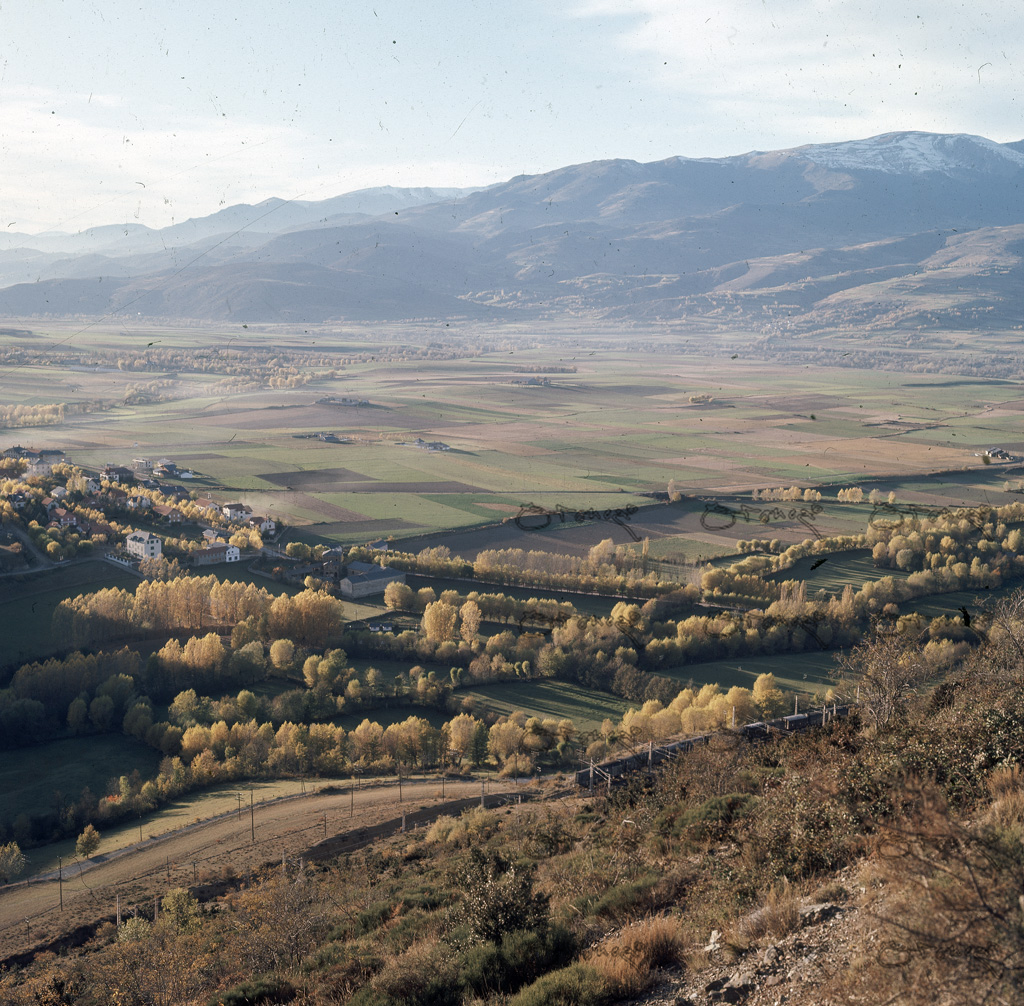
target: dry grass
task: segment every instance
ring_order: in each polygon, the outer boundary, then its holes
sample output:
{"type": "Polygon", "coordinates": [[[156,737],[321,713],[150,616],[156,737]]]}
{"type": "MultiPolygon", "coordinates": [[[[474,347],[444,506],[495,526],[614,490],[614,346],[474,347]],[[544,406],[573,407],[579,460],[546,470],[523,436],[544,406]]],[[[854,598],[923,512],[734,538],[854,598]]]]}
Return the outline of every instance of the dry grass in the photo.
{"type": "Polygon", "coordinates": [[[458,846],[466,845],[485,838],[496,828],[498,819],[494,812],[480,808],[472,808],[457,818],[449,816],[440,816],[426,832],[424,840],[429,843],[446,843],[458,846]]]}
{"type": "Polygon", "coordinates": [[[800,926],[800,898],[784,878],[781,884],[772,885],[764,905],[740,920],[736,927],[736,934],[742,941],[751,942],[767,935],[777,939],[786,936],[800,926]]]}
{"type": "Polygon", "coordinates": [[[634,995],[644,990],[650,984],[652,971],[657,968],[679,963],[682,955],[682,941],[676,917],[657,916],[646,919],[622,931],[599,946],[587,961],[608,984],[614,993],[619,996],[634,995]]]}
{"type": "Polygon", "coordinates": [[[1018,765],[995,769],[989,776],[988,783],[992,801],[985,818],[986,823],[999,829],[1020,832],[1024,827],[1024,774],[1018,765]]]}

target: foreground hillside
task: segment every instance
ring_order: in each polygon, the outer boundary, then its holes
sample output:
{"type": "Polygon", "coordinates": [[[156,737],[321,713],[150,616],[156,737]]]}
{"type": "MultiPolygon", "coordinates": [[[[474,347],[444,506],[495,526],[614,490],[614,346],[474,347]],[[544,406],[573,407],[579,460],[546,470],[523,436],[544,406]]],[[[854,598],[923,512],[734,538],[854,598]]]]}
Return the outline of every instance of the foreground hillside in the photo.
{"type": "Polygon", "coordinates": [[[646,995],[646,1002],[853,1003],[1011,1003],[1024,994],[1024,772],[1024,694],[1020,597],[1000,605],[982,644],[926,693],[911,690],[918,641],[884,630],[854,655],[863,700],[859,717],[807,735],[752,747],[727,734],[659,774],[619,790],[496,811],[478,809],[316,867],[273,869],[259,881],[202,906],[185,889],[167,894],[156,922],[141,916],[99,931],[89,946],[61,958],[45,956],[0,978],[0,997],[6,1003],[300,1003],[317,1004],[610,1003],[646,995]]]}

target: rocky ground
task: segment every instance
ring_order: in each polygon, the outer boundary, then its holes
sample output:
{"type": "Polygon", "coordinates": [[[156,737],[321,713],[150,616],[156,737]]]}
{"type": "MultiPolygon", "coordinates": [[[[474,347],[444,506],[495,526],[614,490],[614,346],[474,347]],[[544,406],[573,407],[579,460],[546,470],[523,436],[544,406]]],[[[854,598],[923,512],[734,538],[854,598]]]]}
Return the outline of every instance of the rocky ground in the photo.
{"type": "MultiPolygon", "coordinates": [[[[719,1002],[747,1006],[825,1006],[835,1002],[835,979],[847,970],[851,962],[869,952],[879,938],[879,922],[866,909],[863,896],[839,903],[831,901],[794,903],[790,922],[794,929],[781,937],[765,934],[749,941],[738,934],[728,937],[714,930],[702,951],[687,958],[688,966],[664,970],[661,980],[642,996],[630,1000],[630,1006],[710,1006],[719,1002]]],[[[757,928],[757,913],[745,920],[749,928],[757,928]]]]}

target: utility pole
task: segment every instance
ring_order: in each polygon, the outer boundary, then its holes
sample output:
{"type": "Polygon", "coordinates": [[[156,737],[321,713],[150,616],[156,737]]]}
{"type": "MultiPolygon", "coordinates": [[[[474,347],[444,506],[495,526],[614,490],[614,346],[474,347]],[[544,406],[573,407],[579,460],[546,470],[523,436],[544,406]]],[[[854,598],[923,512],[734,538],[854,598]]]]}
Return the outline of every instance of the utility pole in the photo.
{"type": "Polygon", "coordinates": [[[60,911],[63,911],[62,877],[62,857],[59,856],[59,887],[60,907],[60,911]]]}
{"type": "Polygon", "coordinates": [[[252,842],[255,843],[254,824],[254,816],[253,793],[250,789],[250,801],[251,823],[251,834],[252,842]]]}

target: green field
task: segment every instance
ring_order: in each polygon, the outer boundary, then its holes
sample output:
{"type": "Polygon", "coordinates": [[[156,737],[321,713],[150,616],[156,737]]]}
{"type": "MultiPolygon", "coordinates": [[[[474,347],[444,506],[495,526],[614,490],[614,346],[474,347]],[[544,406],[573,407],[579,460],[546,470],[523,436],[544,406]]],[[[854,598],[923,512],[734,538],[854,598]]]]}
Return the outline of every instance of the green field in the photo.
{"type": "Polygon", "coordinates": [[[120,571],[116,566],[101,560],[92,560],[45,572],[27,574],[19,583],[16,578],[0,579],[0,669],[5,665],[13,668],[21,663],[47,656],[57,650],[50,631],[53,611],[62,600],[104,588],[115,587],[133,590],[140,580],[136,575],[120,571]]]}
{"type": "MultiPolygon", "coordinates": [[[[919,351],[891,333],[856,333],[857,345],[875,345],[922,372],[818,366],[805,361],[808,346],[788,343],[802,363],[767,362],[752,335],[722,331],[696,348],[668,326],[562,322],[523,328],[464,323],[447,335],[428,325],[287,328],[149,329],[143,342],[138,331],[47,325],[30,342],[39,357],[8,371],[6,404],[68,404],[62,424],[6,431],[0,443],[63,448],[71,462],[88,468],[166,456],[198,474],[184,485],[214,503],[238,500],[286,522],[286,539],[349,544],[390,536],[398,548],[443,544],[452,551],[516,547],[582,554],[604,537],[638,549],[633,533],[649,540],[649,556],[663,576],[688,581],[697,562],[735,553],[737,539],[767,538],[789,545],[815,535],[859,534],[871,516],[871,504],[839,505],[833,497],[840,486],[894,491],[899,501],[937,507],[1015,501],[1002,484],[1021,477],[1005,465],[983,466],[975,453],[984,445],[1024,453],[1022,396],[1017,382],[924,372],[919,351]],[[513,523],[521,506],[640,509],[628,529],[604,522],[525,532],[513,523]],[[771,513],[807,505],[750,500],[752,490],[783,485],[820,488],[826,498],[812,528],[771,513]],[[750,509],[728,526],[705,517],[714,502],[750,509]],[[153,397],[144,405],[126,391],[155,381],[153,397]],[[429,451],[414,445],[417,439],[444,442],[451,450],[429,451]],[[283,368],[297,377],[293,387],[280,387],[283,368]],[[526,384],[545,372],[549,384],[526,384]],[[670,486],[678,501],[662,503],[670,486]]],[[[21,579],[0,579],[0,665],[10,666],[51,652],[50,615],[60,599],[104,586],[132,587],[136,578],[95,561],[21,579]]],[[[475,698],[483,711],[573,719],[585,732],[621,715],[628,702],[568,684],[545,680],[508,682],[455,693],[475,698]]],[[[688,664],[665,672],[681,684],[751,685],[758,674],[771,670],[781,686],[805,693],[828,684],[834,653],[816,652],[688,664]]],[[[803,560],[774,579],[807,579],[809,596],[903,572],[876,568],[865,551],[803,560]]],[[[568,599],[586,614],[607,614],[615,599],[572,596],[562,592],[411,578],[413,585],[568,599]]],[[[340,718],[348,729],[367,717],[384,723],[418,714],[440,724],[446,717],[414,707],[391,707],[340,718]]],[[[977,594],[922,598],[903,609],[955,614],[960,606],[977,611],[977,594]]],[[[379,599],[344,606],[351,620],[382,613],[379,599]]],[[[409,670],[402,661],[354,660],[360,674],[372,663],[391,676],[409,670]]],[[[934,337],[934,366],[950,367],[947,334],[934,337]]],[[[253,581],[275,593],[297,590],[254,575],[253,581]]],[[[235,579],[251,578],[241,564],[215,572],[235,579]]],[[[1016,354],[1016,334],[1001,340],[999,351],[1016,354]]],[[[95,778],[110,772],[101,747],[95,778]]]]}
{"type": "Polygon", "coordinates": [[[524,682],[503,682],[479,686],[468,690],[460,690],[457,694],[475,699],[483,711],[506,715],[520,710],[531,716],[542,718],[571,719],[580,731],[585,733],[598,729],[605,718],[618,721],[631,704],[618,696],[585,688],[573,683],[549,680],[537,680],[524,682]]]}
{"type": "Polygon", "coordinates": [[[830,650],[805,653],[747,657],[740,659],[731,658],[692,664],[668,669],[659,669],[658,674],[680,681],[680,688],[718,683],[724,691],[733,686],[751,688],[758,675],[772,672],[779,687],[803,694],[825,689],[833,683],[830,673],[840,651],[830,650]]]}
{"type": "Polygon", "coordinates": [[[137,769],[144,778],[154,776],[162,756],[147,745],[124,736],[110,734],[61,740],[13,751],[4,751],[0,761],[0,815],[10,824],[21,813],[38,813],[44,809],[55,810],[58,804],[57,794],[73,802],[87,785],[97,798],[107,793],[108,782],[137,769]]]}
{"type": "MultiPolygon", "coordinates": [[[[132,455],[165,456],[195,469],[198,479],[184,484],[220,502],[236,497],[325,539],[346,542],[486,525],[505,518],[524,502],[593,507],[646,502],[636,493],[665,489],[671,480],[688,492],[726,494],[785,483],[842,485],[875,478],[909,489],[929,471],[972,468],[960,485],[945,487],[970,503],[980,493],[1001,494],[1002,468],[982,472],[973,452],[982,444],[1011,444],[1019,435],[1019,412],[1000,408],[1020,394],[1014,382],[843,368],[789,367],[760,360],[748,352],[698,354],[659,327],[627,332],[595,323],[583,334],[576,327],[554,322],[530,336],[484,325],[466,325],[445,334],[445,359],[417,351],[439,336],[430,326],[398,326],[384,333],[372,326],[294,331],[266,326],[257,332],[153,328],[155,350],[138,353],[139,334],[99,328],[72,333],[58,324],[34,333],[32,352],[59,351],[13,370],[4,396],[12,405],[53,402],[105,402],[104,410],[68,414],[64,422],[14,435],[36,446],[64,446],[75,463],[127,462],[132,455]],[[250,357],[256,383],[271,374],[263,351],[269,344],[309,383],[296,387],[231,390],[238,362],[250,357]],[[205,361],[203,373],[188,370],[188,355],[211,345],[230,345],[223,375],[205,361]],[[126,388],[160,381],[160,400],[124,405],[126,388]],[[568,364],[575,373],[548,373],[548,386],[525,386],[532,375],[568,364]],[[119,372],[116,359],[127,352],[144,362],[136,370],[119,372]],[[416,439],[445,442],[452,450],[432,452],[412,446],[416,439]],[[350,442],[328,444],[313,435],[326,431],[350,442]],[[712,394],[710,405],[691,404],[693,394],[712,394]],[[393,354],[398,343],[409,347],[407,359],[393,354]],[[345,406],[342,398],[371,403],[345,406]]],[[[667,554],[704,555],[699,537],[667,554]]],[[[744,344],[743,334],[719,333],[720,350],[744,344]]]]}
{"type": "Polygon", "coordinates": [[[807,583],[808,598],[821,589],[829,593],[840,593],[849,584],[857,591],[866,582],[878,580],[888,575],[901,580],[909,575],[909,571],[879,567],[874,564],[870,550],[864,549],[830,555],[826,558],[809,556],[798,560],[793,566],[770,575],[768,579],[779,581],[802,580],[807,583]],[[812,570],[810,566],[820,562],[822,558],[826,560],[812,570]]]}

